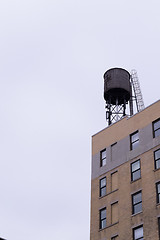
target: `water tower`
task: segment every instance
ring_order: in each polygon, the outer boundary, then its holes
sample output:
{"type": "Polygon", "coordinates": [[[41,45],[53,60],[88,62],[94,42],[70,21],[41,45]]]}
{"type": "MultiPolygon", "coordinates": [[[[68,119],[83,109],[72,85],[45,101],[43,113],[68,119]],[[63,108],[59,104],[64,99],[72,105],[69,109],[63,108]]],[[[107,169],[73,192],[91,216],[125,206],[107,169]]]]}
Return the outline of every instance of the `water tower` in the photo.
{"type": "Polygon", "coordinates": [[[139,83],[137,74],[135,70],[132,70],[131,74],[127,71],[125,69],[119,68],[114,68],[107,70],[104,75],[104,98],[106,102],[106,121],[107,119],[109,125],[114,122],[117,121],[126,115],[126,107],[128,103],[129,107],[129,112],[127,115],[133,115],[133,101],[135,100],[138,112],[142,110],[144,107],[143,99],[142,96],[139,83]],[[134,91],[134,95],[133,97],[133,93],[134,91]]]}

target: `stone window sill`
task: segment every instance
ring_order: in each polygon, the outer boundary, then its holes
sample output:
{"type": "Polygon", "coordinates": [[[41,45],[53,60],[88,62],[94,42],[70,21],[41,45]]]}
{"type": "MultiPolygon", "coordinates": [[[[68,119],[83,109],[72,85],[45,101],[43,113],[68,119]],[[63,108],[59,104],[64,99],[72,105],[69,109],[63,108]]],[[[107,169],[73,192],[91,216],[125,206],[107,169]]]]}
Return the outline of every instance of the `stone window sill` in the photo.
{"type": "Polygon", "coordinates": [[[117,189],[114,190],[108,193],[103,196],[100,196],[99,199],[103,198],[119,190],[117,189]]]}
{"type": "Polygon", "coordinates": [[[109,225],[102,229],[99,229],[99,232],[104,230],[105,229],[109,228],[119,223],[119,221],[114,223],[110,225],[109,225]]]}
{"type": "Polygon", "coordinates": [[[141,177],[137,179],[130,182],[131,184],[141,179],[141,177]]]}
{"type": "Polygon", "coordinates": [[[153,171],[155,172],[159,170],[160,170],[160,168],[155,169],[153,171]]]}
{"type": "Polygon", "coordinates": [[[131,215],[133,217],[137,215],[142,213],[142,211],[139,212],[131,215]]]}

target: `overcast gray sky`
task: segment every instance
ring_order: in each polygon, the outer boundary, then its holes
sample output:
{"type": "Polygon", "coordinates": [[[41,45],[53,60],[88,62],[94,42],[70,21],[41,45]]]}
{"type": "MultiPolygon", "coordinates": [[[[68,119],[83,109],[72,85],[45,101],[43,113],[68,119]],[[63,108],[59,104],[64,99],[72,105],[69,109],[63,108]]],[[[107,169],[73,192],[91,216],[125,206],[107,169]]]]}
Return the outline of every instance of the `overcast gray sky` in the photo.
{"type": "Polygon", "coordinates": [[[1,171],[0,178],[0,236],[10,240],[89,240],[91,146],[91,136],[106,126],[103,93],[103,75],[106,70],[112,67],[122,67],[129,71],[133,68],[137,70],[146,107],[159,99],[160,75],[159,59],[160,53],[160,0],[136,0],[132,1],[124,0],[40,0],[0,0],[0,167],[1,171]]]}

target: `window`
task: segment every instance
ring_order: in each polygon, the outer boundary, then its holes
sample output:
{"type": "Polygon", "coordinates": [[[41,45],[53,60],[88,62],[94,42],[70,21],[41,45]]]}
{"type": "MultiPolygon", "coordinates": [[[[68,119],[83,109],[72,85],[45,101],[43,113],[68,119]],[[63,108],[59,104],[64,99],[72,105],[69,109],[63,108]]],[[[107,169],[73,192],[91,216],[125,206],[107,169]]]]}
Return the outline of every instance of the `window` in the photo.
{"type": "Polygon", "coordinates": [[[111,174],[111,191],[117,190],[118,188],[118,172],[115,172],[111,174]]]}
{"type": "Polygon", "coordinates": [[[114,203],[111,205],[111,220],[112,224],[113,224],[118,222],[118,202],[114,203]]]}
{"type": "Polygon", "coordinates": [[[140,160],[138,160],[132,163],[131,164],[131,181],[134,181],[140,178],[141,177],[140,168],[140,160]]]}
{"type": "Polygon", "coordinates": [[[106,166],[106,149],[105,149],[101,151],[100,154],[100,167],[104,166],[105,164],[106,166]]]}
{"type": "Polygon", "coordinates": [[[142,195],[141,191],[139,192],[138,192],[132,195],[132,214],[134,214],[138,213],[142,211],[142,195]]]}
{"type": "Polygon", "coordinates": [[[156,169],[160,168],[160,149],[159,149],[155,151],[154,154],[155,165],[155,169],[156,169]]]}
{"type": "Polygon", "coordinates": [[[157,183],[156,184],[156,189],[157,199],[157,203],[160,203],[160,182],[159,182],[157,183]]]}
{"type": "Polygon", "coordinates": [[[105,177],[101,179],[100,180],[100,197],[107,195],[106,194],[106,177],[105,177]]]}
{"type": "Polygon", "coordinates": [[[160,216],[158,219],[158,228],[159,236],[159,240],[160,240],[160,216]]]}
{"type": "Polygon", "coordinates": [[[154,138],[158,136],[160,136],[160,119],[159,119],[153,122],[153,136],[154,138]]]}
{"type": "Polygon", "coordinates": [[[130,135],[130,149],[132,150],[136,148],[138,146],[139,142],[139,135],[137,130],[136,132],[130,135]]]}
{"type": "Polygon", "coordinates": [[[100,229],[104,229],[106,226],[106,208],[104,208],[100,210],[100,229]]]}
{"type": "Polygon", "coordinates": [[[139,227],[133,229],[133,240],[143,240],[143,226],[139,226],[139,227]]]}

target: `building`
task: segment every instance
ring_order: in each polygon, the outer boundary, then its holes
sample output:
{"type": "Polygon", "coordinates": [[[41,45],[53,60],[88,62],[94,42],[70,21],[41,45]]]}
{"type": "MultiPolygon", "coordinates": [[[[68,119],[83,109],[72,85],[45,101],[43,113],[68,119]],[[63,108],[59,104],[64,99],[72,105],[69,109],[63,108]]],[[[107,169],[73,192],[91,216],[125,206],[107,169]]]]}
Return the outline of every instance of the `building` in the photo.
{"type": "Polygon", "coordinates": [[[160,100],[141,111],[130,117],[125,116],[120,120],[110,125],[101,131],[92,136],[92,162],[91,185],[91,219],[90,240],[150,240],[156,240],[160,239],[160,100]]]}

